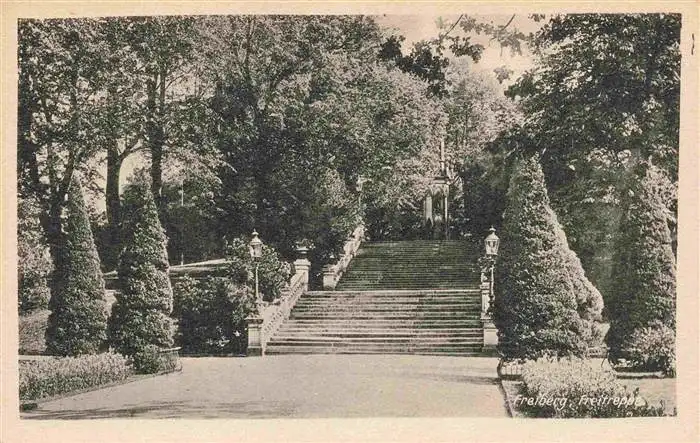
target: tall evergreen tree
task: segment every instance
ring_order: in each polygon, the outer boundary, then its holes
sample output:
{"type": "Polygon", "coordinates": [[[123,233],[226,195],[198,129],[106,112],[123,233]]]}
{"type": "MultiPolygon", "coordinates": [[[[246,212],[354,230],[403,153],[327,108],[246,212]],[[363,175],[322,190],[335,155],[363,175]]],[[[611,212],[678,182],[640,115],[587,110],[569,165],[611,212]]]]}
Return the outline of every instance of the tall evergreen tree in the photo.
{"type": "Polygon", "coordinates": [[[659,171],[648,164],[642,163],[635,169],[635,175],[642,178],[632,181],[629,187],[620,225],[619,239],[615,247],[613,271],[614,281],[608,306],[610,327],[606,340],[610,350],[610,356],[613,361],[626,357],[630,346],[629,340],[635,331],[654,325],[675,329],[676,287],[676,266],[671,244],[671,236],[668,224],[668,214],[657,188],[659,181],[659,171]]]}
{"type": "Polygon", "coordinates": [[[520,162],[515,169],[510,181],[502,231],[502,250],[496,270],[494,320],[499,332],[499,348],[506,358],[536,358],[547,353],[558,355],[583,355],[590,344],[592,332],[590,323],[581,318],[583,314],[592,321],[599,317],[602,306],[599,293],[591,294],[583,282],[587,282],[573,251],[569,250],[566,239],[550,206],[544,182],[543,172],[536,157],[532,157],[520,162]]]}
{"type": "Polygon", "coordinates": [[[59,259],[55,264],[54,282],[49,307],[51,311],[46,332],[47,352],[56,355],[77,355],[97,352],[106,338],[107,314],[105,307],[105,286],[85,204],[81,186],[77,179],[73,178],[66,207],[63,240],[59,255],[59,259]]]}
{"type": "Polygon", "coordinates": [[[171,315],[173,304],[173,294],[168,274],[169,266],[166,249],[166,238],[158,217],[158,212],[152,195],[148,186],[144,183],[139,183],[129,187],[124,194],[124,215],[122,229],[123,248],[120,254],[118,269],[119,289],[116,302],[113,306],[109,326],[110,345],[125,355],[132,355],[150,345],[169,348],[173,344],[171,315]]]}

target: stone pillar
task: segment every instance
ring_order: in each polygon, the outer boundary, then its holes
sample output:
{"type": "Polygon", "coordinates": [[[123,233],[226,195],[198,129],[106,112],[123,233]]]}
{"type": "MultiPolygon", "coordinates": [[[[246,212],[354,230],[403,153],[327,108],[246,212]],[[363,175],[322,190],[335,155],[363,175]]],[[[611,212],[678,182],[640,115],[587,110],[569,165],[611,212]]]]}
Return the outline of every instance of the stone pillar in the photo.
{"type": "Polygon", "coordinates": [[[334,290],[337,282],[336,277],[336,272],[334,264],[328,264],[323,267],[323,290],[334,290]]]}
{"type": "Polygon", "coordinates": [[[425,197],[424,204],[424,222],[427,222],[429,219],[432,223],[433,221],[433,213],[432,200],[432,196],[429,192],[425,197]]]}
{"type": "Polygon", "coordinates": [[[482,348],[482,352],[488,354],[495,354],[498,343],[498,338],[497,329],[494,324],[490,316],[486,318],[482,317],[483,337],[484,343],[482,348]]]}
{"type": "Polygon", "coordinates": [[[491,302],[492,282],[493,276],[492,269],[490,266],[482,270],[481,277],[480,291],[481,297],[481,319],[483,334],[483,343],[482,352],[488,354],[495,354],[498,341],[497,329],[494,324],[491,313],[491,302]]]}
{"type": "Polygon", "coordinates": [[[301,246],[296,248],[298,258],[293,262],[296,275],[297,274],[303,274],[304,287],[303,292],[307,292],[309,287],[309,272],[311,264],[307,257],[308,248],[301,246]]]}
{"type": "Polygon", "coordinates": [[[247,356],[264,356],[264,348],[262,342],[262,330],[263,318],[258,315],[250,315],[246,320],[248,331],[248,343],[247,356]]]}

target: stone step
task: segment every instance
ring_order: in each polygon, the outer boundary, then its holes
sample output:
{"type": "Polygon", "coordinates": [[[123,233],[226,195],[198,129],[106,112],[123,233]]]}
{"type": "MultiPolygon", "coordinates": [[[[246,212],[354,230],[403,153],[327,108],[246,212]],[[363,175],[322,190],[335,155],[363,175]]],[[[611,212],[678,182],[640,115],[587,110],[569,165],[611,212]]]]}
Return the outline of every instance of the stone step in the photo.
{"type": "Polygon", "coordinates": [[[419,331],[420,332],[413,331],[404,333],[390,330],[372,330],[368,331],[356,330],[352,331],[344,330],[312,329],[292,330],[284,328],[278,331],[275,337],[275,342],[291,339],[295,339],[312,340],[318,338],[328,338],[337,339],[341,338],[354,339],[373,339],[389,341],[393,339],[418,340],[429,339],[455,339],[474,338],[479,340],[483,340],[483,334],[481,330],[453,331],[449,332],[419,331]]]}
{"type": "Polygon", "coordinates": [[[330,327],[361,327],[365,328],[382,327],[390,327],[395,329],[404,328],[419,328],[423,329],[446,328],[481,327],[481,322],[480,318],[464,319],[460,318],[454,319],[435,318],[429,319],[418,319],[411,317],[399,320],[395,319],[362,319],[358,320],[346,318],[328,319],[317,318],[301,319],[289,318],[281,327],[286,325],[304,327],[323,325],[330,327]]]}
{"type": "Polygon", "coordinates": [[[463,288],[474,284],[472,283],[460,281],[456,282],[447,282],[443,281],[437,282],[423,282],[419,281],[415,282],[384,282],[382,281],[368,282],[369,281],[355,282],[348,280],[337,284],[336,288],[340,291],[353,290],[364,290],[382,288],[414,289],[433,288],[449,289],[454,288],[463,288]]]}
{"type": "MultiPolygon", "coordinates": [[[[343,295],[362,295],[375,297],[400,295],[403,296],[428,296],[457,295],[479,293],[479,289],[475,288],[453,289],[434,289],[429,288],[425,289],[412,290],[396,289],[385,289],[354,291],[342,291],[343,295]]],[[[305,297],[329,295],[339,296],[341,291],[326,290],[328,291],[309,291],[303,296],[305,297]]]]}
{"type": "Polygon", "coordinates": [[[323,303],[352,303],[356,302],[389,303],[439,303],[437,304],[468,302],[480,300],[480,295],[478,291],[468,294],[435,296],[431,295],[421,296],[393,295],[377,296],[353,295],[347,295],[344,291],[340,291],[334,295],[329,294],[327,295],[311,296],[305,295],[300,298],[298,303],[312,302],[323,303]]]}
{"type": "Polygon", "coordinates": [[[335,310],[346,312],[359,310],[366,311],[392,311],[396,310],[417,311],[458,311],[480,309],[480,302],[474,301],[467,301],[459,303],[407,303],[403,302],[393,303],[345,303],[341,302],[329,303],[321,303],[307,302],[294,307],[294,311],[335,310]]]}
{"type": "Polygon", "coordinates": [[[425,240],[372,243],[364,243],[334,291],[315,291],[306,293],[296,304],[289,319],[283,323],[267,346],[267,353],[358,353],[449,355],[480,355],[483,342],[481,312],[480,273],[476,264],[481,248],[469,242],[425,240]]]}
{"type": "Polygon", "coordinates": [[[442,319],[446,318],[455,319],[470,319],[475,320],[479,319],[480,313],[478,310],[473,312],[462,312],[448,313],[434,312],[422,313],[418,312],[412,313],[400,313],[396,314],[384,313],[359,312],[355,313],[330,313],[326,314],[320,313],[298,313],[292,312],[291,319],[316,319],[335,320],[341,318],[357,320],[368,320],[375,319],[399,321],[408,320],[421,320],[442,319]]]}
{"type": "Polygon", "coordinates": [[[450,348],[444,349],[440,348],[426,349],[392,349],[346,348],[330,347],[300,346],[268,346],[265,353],[270,355],[281,354],[384,354],[390,355],[393,354],[403,355],[401,354],[422,355],[429,356],[433,355],[446,356],[478,356],[483,355],[480,347],[458,349],[450,348]]]}

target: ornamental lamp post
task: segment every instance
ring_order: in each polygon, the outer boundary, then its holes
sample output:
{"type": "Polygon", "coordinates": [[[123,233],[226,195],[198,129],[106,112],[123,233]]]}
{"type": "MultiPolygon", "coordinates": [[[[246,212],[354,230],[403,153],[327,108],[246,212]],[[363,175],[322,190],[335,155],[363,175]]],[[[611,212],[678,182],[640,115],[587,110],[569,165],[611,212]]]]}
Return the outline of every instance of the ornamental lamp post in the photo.
{"type": "Polygon", "coordinates": [[[490,310],[494,302],[494,268],[500,242],[499,237],[495,233],[493,226],[489,229],[490,233],[484,240],[486,257],[489,261],[490,272],[489,291],[489,305],[488,310],[490,310]]]}
{"type": "Polygon", "coordinates": [[[258,308],[262,305],[261,300],[259,292],[259,288],[258,271],[259,261],[262,256],[262,249],[263,243],[258,236],[259,234],[254,230],[252,234],[252,238],[249,244],[249,252],[255,264],[255,297],[258,308]]]}

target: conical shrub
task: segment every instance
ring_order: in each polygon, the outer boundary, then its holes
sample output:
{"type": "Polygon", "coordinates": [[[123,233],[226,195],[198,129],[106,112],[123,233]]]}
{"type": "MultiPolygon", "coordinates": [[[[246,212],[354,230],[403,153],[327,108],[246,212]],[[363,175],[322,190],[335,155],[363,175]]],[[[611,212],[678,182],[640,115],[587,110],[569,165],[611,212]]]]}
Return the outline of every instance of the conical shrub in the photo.
{"type": "Polygon", "coordinates": [[[150,345],[161,347],[171,347],[173,343],[171,314],[173,303],[173,293],[168,275],[169,267],[166,248],[166,238],[160,223],[156,206],[152,194],[146,185],[140,183],[131,186],[124,192],[124,203],[122,233],[123,244],[119,259],[118,270],[118,291],[109,324],[109,338],[111,346],[125,355],[133,355],[145,349],[150,345]]]}
{"type": "Polygon", "coordinates": [[[51,311],[46,332],[47,352],[54,355],[72,356],[98,352],[106,337],[107,315],[105,304],[105,286],[85,204],[82,189],[78,180],[74,179],[71,184],[66,207],[66,216],[64,226],[63,244],[60,249],[60,258],[55,264],[55,270],[49,307],[51,311]]]}
{"type": "Polygon", "coordinates": [[[585,278],[576,254],[568,248],[565,235],[550,206],[542,170],[537,159],[533,157],[519,162],[510,179],[501,238],[500,256],[496,267],[495,284],[494,319],[499,335],[499,351],[508,359],[529,359],[547,355],[584,355],[592,339],[593,322],[598,319],[602,305],[600,295],[585,278]]]}
{"type": "MultiPolygon", "coordinates": [[[[620,224],[620,231],[613,258],[613,281],[608,308],[610,327],[606,340],[609,347],[611,360],[616,361],[623,359],[642,360],[634,349],[654,347],[648,343],[636,343],[636,337],[652,337],[654,330],[658,330],[659,343],[663,343],[667,353],[673,352],[673,339],[669,340],[675,329],[676,287],[676,267],[670,231],[667,222],[666,208],[655,188],[660,179],[658,170],[647,164],[642,164],[634,171],[637,178],[630,184],[623,206],[623,214],[620,224]]],[[[668,359],[676,359],[669,354],[668,359]]]]}

